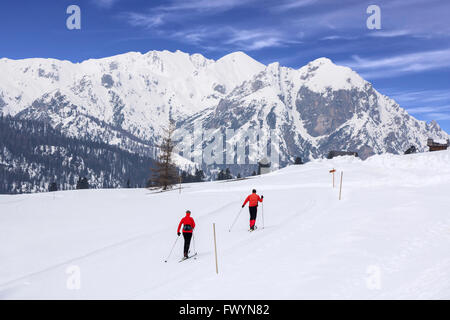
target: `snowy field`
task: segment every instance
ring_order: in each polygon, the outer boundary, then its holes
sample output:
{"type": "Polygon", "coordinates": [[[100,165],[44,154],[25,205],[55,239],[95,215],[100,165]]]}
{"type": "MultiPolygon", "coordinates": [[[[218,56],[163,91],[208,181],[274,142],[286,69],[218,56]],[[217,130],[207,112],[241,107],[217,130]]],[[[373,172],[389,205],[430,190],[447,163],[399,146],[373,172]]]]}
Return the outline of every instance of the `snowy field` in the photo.
{"type": "Polygon", "coordinates": [[[450,299],[450,151],[401,156],[387,155],[372,157],[365,161],[347,157],[317,161],[301,166],[292,166],[267,175],[239,181],[186,184],[180,195],[178,190],[156,194],[144,189],[102,190],[89,190],[13,196],[0,196],[0,299],[81,299],[315,299],[450,299]],[[168,262],[164,262],[176,238],[176,228],[186,209],[190,209],[197,224],[195,235],[197,258],[178,263],[182,253],[182,238],[177,242],[174,253],[168,262]],[[257,223],[259,230],[248,233],[248,208],[243,210],[233,230],[227,232],[252,187],[264,196],[264,207],[259,207],[257,223]],[[212,223],[216,223],[219,271],[217,276],[215,269],[212,223]],[[344,174],[342,198],[339,202],[338,178],[342,170],[344,174]],[[336,188],[332,189],[330,169],[337,169],[336,188]],[[262,223],[262,208],[264,215],[264,230],[262,223]]]}

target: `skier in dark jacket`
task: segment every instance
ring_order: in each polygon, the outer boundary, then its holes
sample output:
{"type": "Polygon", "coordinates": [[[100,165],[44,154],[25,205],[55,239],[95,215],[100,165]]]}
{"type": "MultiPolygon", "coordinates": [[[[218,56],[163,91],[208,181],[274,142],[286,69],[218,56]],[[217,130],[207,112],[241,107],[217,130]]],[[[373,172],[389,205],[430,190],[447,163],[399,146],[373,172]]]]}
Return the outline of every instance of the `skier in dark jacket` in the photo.
{"type": "Polygon", "coordinates": [[[260,197],[260,196],[256,194],[256,190],[254,189],[253,189],[251,194],[247,197],[242,206],[243,209],[247,202],[249,202],[250,223],[250,230],[254,230],[255,229],[255,225],[257,213],[258,202],[262,202],[263,200],[263,196],[260,197]]]}
{"type": "Polygon", "coordinates": [[[183,226],[183,236],[185,241],[184,246],[184,258],[188,258],[189,249],[192,236],[195,225],[194,218],[190,217],[191,213],[188,209],[186,212],[186,216],[182,218],[178,226],[177,233],[178,237],[179,236],[181,235],[180,231],[182,224],[183,226]]]}

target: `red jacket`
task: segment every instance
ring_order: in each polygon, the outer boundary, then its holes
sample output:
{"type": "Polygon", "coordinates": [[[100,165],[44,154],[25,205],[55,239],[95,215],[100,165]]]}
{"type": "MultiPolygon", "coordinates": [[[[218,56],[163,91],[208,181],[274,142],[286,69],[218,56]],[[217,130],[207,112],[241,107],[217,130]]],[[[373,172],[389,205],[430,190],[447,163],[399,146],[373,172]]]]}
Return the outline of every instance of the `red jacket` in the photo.
{"type": "Polygon", "coordinates": [[[249,207],[253,207],[258,206],[258,201],[261,202],[263,201],[263,199],[259,197],[256,193],[253,193],[248,196],[243,204],[244,207],[248,201],[249,203],[249,207]]]}
{"type": "Polygon", "coordinates": [[[182,218],[178,226],[177,233],[181,232],[180,231],[181,225],[188,226],[192,227],[191,228],[190,230],[184,230],[184,226],[183,228],[183,232],[185,232],[192,233],[194,228],[195,228],[195,224],[194,219],[190,217],[190,213],[186,213],[186,216],[182,218]]]}

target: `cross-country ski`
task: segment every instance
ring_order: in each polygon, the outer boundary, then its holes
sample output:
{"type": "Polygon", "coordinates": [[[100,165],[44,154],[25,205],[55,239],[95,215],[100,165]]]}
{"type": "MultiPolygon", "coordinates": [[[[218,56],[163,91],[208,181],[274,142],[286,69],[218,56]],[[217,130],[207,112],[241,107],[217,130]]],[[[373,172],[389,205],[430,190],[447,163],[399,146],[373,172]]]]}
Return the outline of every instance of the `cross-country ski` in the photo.
{"type": "Polygon", "coordinates": [[[198,253],[195,253],[189,256],[185,256],[180,260],[178,261],[181,262],[182,262],[189,259],[193,258],[195,261],[197,254],[198,253]]]}

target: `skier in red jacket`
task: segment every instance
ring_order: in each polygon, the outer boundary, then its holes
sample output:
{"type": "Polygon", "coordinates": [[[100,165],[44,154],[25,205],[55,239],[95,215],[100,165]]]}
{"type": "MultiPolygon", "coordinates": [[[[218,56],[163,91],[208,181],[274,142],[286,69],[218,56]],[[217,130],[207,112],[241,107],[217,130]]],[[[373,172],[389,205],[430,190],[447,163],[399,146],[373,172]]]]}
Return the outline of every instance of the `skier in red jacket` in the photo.
{"type": "Polygon", "coordinates": [[[178,237],[179,236],[181,235],[180,231],[182,224],[183,226],[183,236],[185,241],[184,246],[184,258],[188,258],[189,249],[192,236],[195,225],[194,218],[190,217],[191,213],[188,209],[186,212],[186,216],[182,218],[178,226],[177,233],[178,237]]]}
{"type": "Polygon", "coordinates": [[[246,198],[242,206],[243,209],[247,202],[249,202],[250,223],[250,230],[254,231],[255,227],[255,224],[257,213],[258,202],[262,202],[263,200],[263,196],[258,196],[255,189],[253,189],[251,194],[246,198]]]}

